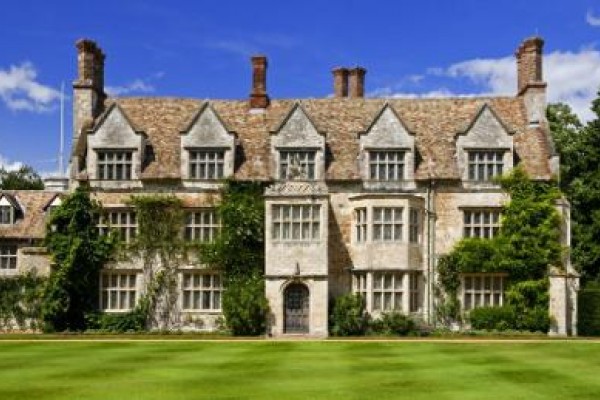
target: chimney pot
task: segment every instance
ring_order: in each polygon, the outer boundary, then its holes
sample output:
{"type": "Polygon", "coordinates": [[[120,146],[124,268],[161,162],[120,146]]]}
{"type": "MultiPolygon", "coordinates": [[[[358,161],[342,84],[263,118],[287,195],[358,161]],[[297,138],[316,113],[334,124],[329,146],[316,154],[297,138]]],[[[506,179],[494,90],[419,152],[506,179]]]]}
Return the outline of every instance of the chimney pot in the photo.
{"type": "Polygon", "coordinates": [[[356,67],[348,70],[349,76],[349,97],[354,98],[360,98],[364,97],[364,87],[365,81],[366,69],[361,67],[356,67]]]}
{"type": "Polygon", "coordinates": [[[256,55],[251,57],[251,61],[253,70],[252,77],[252,90],[250,96],[250,108],[266,108],[269,104],[269,98],[266,89],[266,72],[268,64],[266,55],[256,55]]]}
{"type": "Polygon", "coordinates": [[[348,76],[349,72],[347,68],[341,67],[336,67],[332,71],[334,78],[334,97],[339,98],[348,97],[348,76]]]}

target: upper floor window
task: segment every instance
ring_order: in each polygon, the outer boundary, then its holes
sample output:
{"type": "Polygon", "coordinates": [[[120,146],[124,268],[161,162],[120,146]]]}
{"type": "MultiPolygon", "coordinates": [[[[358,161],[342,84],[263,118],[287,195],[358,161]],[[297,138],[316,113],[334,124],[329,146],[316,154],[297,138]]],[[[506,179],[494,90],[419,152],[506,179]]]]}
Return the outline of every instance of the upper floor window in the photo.
{"type": "Polygon", "coordinates": [[[498,234],[500,227],[500,210],[496,209],[477,209],[475,210],[464,210],[463,236],[467,238],[492,238],[498,234]]]}
{"type": "Polygon", "coordinates": [[[420,238],[420,213],[418,209],[411,208],[409,215],[409,242],[414,243],[418,243],[420,238]]]}
{"type": "Polygon", "coordinates": [[[469,275],[467,274],[462,276],[463,302],[463,310],[468,311],[476,307],[493,306],[501,306],[503,303],[504,289],[504,276],[495,274],[477,274],[469,275]]]}
{"type": "Polygon", "coordinates": [[[504,163],[503,159],[504,155],[504,151],[468,151],[468,179],[474,181],[485,182],[490,181],[495,177],[503,174],[504,163]]]}
{"type": "Polygon", "coordinates": [[[367,220],[367,208],[359,208],[355,210],[356,220],[356,226],[355,224],[356,232],[356,239],[358,243],[367,241],[367,229],[368,225],[367,220]]]}
{"type": "Polygon", "coordinates": [[[373,207],[373,241],[402,241],[403,212],[403,208],[399,207],[373,207]]]}
{"type": "Polygon", "coordinates": [[[216,237],[221,227],[219,218],[214,209],[206,209],[204,210],[198,210],[187,213],[185,231],[185,239],[189,241],[212,242],[216,237]]]}
{"type": "Polygon", "coordinates": [[[14,210],[12,206],[8,205],[4,205],[0,206],[0,224],[13,224],[14,218],[14,210]]]}
{"type": "Polygon", "coordinates": [[[191,272],[189,273],[183,273],[182,290],[182,309],[188,311],[221,311],[221,297],[223,289],[220,274],[200,272],[191,272]]]}
{"type": "Polygon", "coordinates": [[[193,179],[214,180],[224,178],[225,150],[189,150],[189,177],[193,179]]]}
{"type": "Polygon", "coordinates": [[[103,272],[101,279],[101,309],[108,311],[125,311],[133,309],[136,304],[136,281],[137,275],[133,273],[111,272],[103,272]]]}
{"type": "Polygon", "coordinates": [[[405,177],[404,171],[405,163],[405,151],[369,151],[369,177],[371,180],[386,181],[394,181],[403,180],[405,177]]]}
{"type": "Polygon", "coordinates": [[[17,268],[17,245],[10,245],[0,244],[0,270],[13,270],[17,268]]]}
{"type": "Polygon", "coordinates": [[[124,211],[110,211],[106,213],[106,215],[101,216],[98,225],[99,233],[102,235],[106,235],[111,231],[116,231],[121,241],[130,242],[137,236],[137,224],[136,213],[132,211],[124,211]]]}
{"type": "Polygon", "coordinates": [[[280,151],[279,158],[279,177],[281,180],[290,179],[302,179],[313,180],[316,178],[315,169],[316,151],[302,150],[296,151],[280,151]]]}
{"type": "Polygon", "coordinates": [[[272,236],[274,240],[289,241],[316,241],[320,239],[320,205],[297,205],[273,205],[272,212],[272,236]]]}
{"type": "Polygon", "coordinates": [[[131,180],[132,176],[132,168],[133,152],[125,150],[97,150],[97,175],[99,180],[131,180]]]}

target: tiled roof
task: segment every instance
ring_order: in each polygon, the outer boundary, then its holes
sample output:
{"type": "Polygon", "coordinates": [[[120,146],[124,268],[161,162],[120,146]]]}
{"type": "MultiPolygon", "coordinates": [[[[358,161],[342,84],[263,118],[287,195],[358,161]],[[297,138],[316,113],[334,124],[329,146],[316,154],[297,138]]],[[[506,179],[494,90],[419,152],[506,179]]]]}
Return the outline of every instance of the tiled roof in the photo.
{"type": "MultiPolygon", "coordinates": [[[[472,122],[484,104],[488,104],[506,127],[515,132],[515,149],[526,170],[534,177],[548,178],[550,174],[548,159],[551,151],[545,132],[540,128],[528,129],[524,103],[521,97],[494,97],[486,98],[400,99],[331,98],[294,100],[272,100],[265,113],[251,113],[246,100],[211,100],[210,104],[225,124],[228,129],[236,133],[244,155],[237,154],[235,178],[269,180],[271,176],[270,150],[270,134],[286,117],[296,103],[300,103],[319,131],[325,132],[328,147],[326,180],[351,180],[359,178],[357,158],[359,151],[359,134],[367,129],[387,102],[410,131],[414,133],[420,161],[415,175],[416,179],[426,179],[431,176],[439,179],[458,179],[455,142],[457,133],[464,131],[472,122]]],[[[108,103],[117,102],[132,122],[135,129],[143,131],[147,136],[153,148],[155,157],[142,172],[142,178],[180,178],[180,132],[185,129],[203,104],[203,100],[167,98],[109,98],[108,103]]]]}
{"type": "Polygon", "coordinates": [[[0,225],[0,238],[25,239],[42,239],[45,234],[45,223],[46,225],[45,210],[46,206],[57,196],[57,192],[52,191],[34,190],[20,190],[16,191],[0,191],[0,195],[7,194],[17,201],[20,207],[20,215],[15,224],[9,225],[0,225]]]}

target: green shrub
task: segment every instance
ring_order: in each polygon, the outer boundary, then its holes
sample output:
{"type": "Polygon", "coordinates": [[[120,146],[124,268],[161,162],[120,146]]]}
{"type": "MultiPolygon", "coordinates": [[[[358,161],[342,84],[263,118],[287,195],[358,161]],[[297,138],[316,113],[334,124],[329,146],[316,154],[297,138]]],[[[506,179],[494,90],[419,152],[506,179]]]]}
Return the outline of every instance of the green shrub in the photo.
{"type": "Polygon", "coordinates": [[[234,336],[254,336],[264,334],[267,327],[267,318],[269,310],[268,302],[264,293],[265,286],[264,279],[258,275],[247,277],[240,276],[230,279],[226,284],[226,289],[223,294],[222,308],[226,326],[234,336]]]}
{"type": "Polygon", "coordinates": [[[146,317],[145,313],[135,310],[125,313],[91,313],[86,315],[86,320],[88,329],[104,332],[116,333],[135,332],[140,332],[145,331],[146,325],[146,317]]]}
{"type": "Polygon", "coordinates": [[[0,277],[0,330],[11,330],[17,328],[21,330],[25,330],[29,329],[36,330],[40,328],[40,319],[42,296],[43,289],[46,279],[38,276],[33,272],[28,273],[15,276],[0,277]]]}
{"type": "Polygon", "coordinates": [[[500,307],[481,307],[471,310],[469,314],[469,319],[472,329],[481,330],[496,330],[501,331],[513,329],[516,325],[517,316],[513,307],[507,306],[500,307]]]}
{"type": "Polygon", "coordinates": [[[469,317],[472,329],[479,330],[489,330],[504,331],[508,330],[537,332],[547,332],[550,326],[550,319],[548,309],[544,307],[537,307],[521,310],[511,305],[507,305],[500,307],[481,307],[470,310],[469,317]]]}
{"type": "Polygon", "coordinates": [[[578,334],[582,336],[600,336],[600,288],[594,287],[587,287],[579,291],[578,300],[578,334]]]}
{"type": "Polygon", "coordinates": [[[380,318],[371,322],[371,329],[373,333],[388,335],[396,335],[401,336],[414,335],[418,334],[417,325],[413,319],[399,312],[389,312],[387,313],[383,313],[380,318]]]}
{"type": "Polygon", "coordinates": [[[365,302],[363,297],[358,294],[348,294],[340,296],[336,299],[332,308],[332,314],[330,319],[331,323],[331,333],[336,336],[353,336],[364,335],[368,327],[368,316],[365,310],[365,302]]]}

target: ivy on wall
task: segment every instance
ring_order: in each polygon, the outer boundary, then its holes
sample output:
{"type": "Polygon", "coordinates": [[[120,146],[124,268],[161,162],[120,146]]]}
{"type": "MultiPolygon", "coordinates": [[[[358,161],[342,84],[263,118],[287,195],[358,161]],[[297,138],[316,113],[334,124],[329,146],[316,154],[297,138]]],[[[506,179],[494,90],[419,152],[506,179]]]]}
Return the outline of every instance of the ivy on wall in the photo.
{"type": "MultiPolygon", "coordinates": [[[[506,303],[526,318],[529,312],[536,319],[541,313],[547,315],[548,305],[548,284],[546,276],[549,266],[562,267],[562,248],[560,242],[560,218],[554,202],[562,195],[554,182],[543,182],[531,180],[521,168],[517,167],[507,175],[499,179],[502,189],[510,195],[510,201],[503,207],[502,214],[501,228],[498,235],[491,239],[466,238],[458,242],[451,252],[441,257],[438,264],[438,319],[445,323],[461,319],[461,307],[458,295],[461,274],[477,272],[503,272],[508,274],[506,297],[506,303]]],[[[536,322],[537,327],[545,325],[536,322]]]]}
{"type": "Polygon", "coordinates": [[[45,283],[45,278],[38,276],[33,272],[29,272],[21,275],[0,278],[0,330],[5,331],[10,331],[16,328],[20,330],[30,330],[34,331],[40,329],[40,323],[42,299],[43,288],[45,283]]]}

